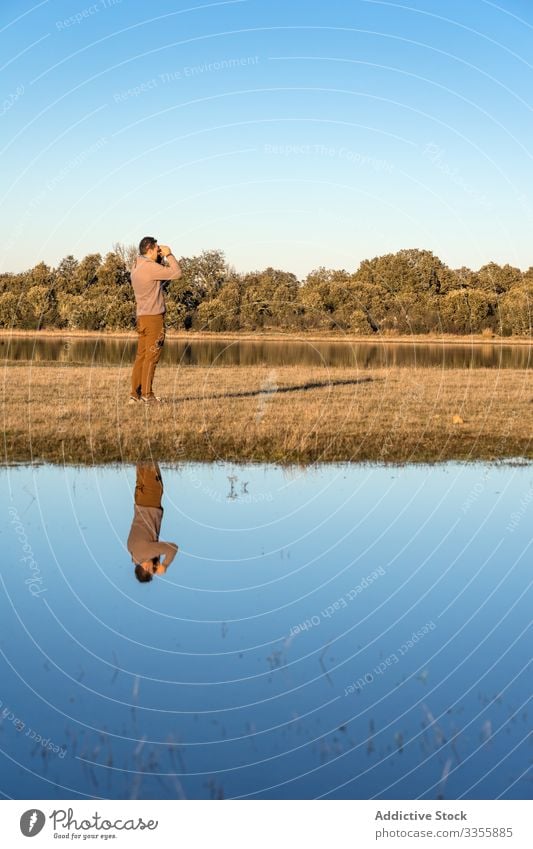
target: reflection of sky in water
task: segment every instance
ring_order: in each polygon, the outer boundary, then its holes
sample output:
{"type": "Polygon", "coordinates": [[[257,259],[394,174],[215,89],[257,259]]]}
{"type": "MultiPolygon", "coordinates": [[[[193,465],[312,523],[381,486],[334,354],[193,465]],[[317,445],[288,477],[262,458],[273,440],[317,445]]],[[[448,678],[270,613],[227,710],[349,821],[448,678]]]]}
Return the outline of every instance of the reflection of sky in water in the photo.
{"type": "Polygon", "coordinates": [[[531,798],[531,675],[531,517],[533,510],[532,468],[450,464],[432,467],[333,466],[288,472],[273,466],[194,465],[173,469],[162,465],[165,492],[161,539],[179,544],[180,552],[166,575],[139,585],[125,544],[132,519],[135,468],[13,468],[3,472],[1,643],[0,739],[3,793],[16,798],[129,797],[384,798],[531,798]]]}

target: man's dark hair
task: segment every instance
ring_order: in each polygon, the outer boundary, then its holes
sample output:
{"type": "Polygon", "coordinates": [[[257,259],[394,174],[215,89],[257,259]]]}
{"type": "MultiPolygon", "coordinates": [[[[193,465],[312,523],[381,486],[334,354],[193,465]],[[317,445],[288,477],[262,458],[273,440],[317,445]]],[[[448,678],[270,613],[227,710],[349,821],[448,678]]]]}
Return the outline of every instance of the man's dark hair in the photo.
{"type": "Polygon", "coordinates": [[[135,574],[137,578],[140,582],[148,582],[153,579],[153,575],[149,572],[144,569],[141,564],[137,564],[135,568],[135,574]]]}
{"type": "Polygon", "coordinates": [[[139,246],[139,255],[145,255],[148,250],[154,247],[157,243],[157,238],[150,236],[146,236],[141,239],[139,246]]]}

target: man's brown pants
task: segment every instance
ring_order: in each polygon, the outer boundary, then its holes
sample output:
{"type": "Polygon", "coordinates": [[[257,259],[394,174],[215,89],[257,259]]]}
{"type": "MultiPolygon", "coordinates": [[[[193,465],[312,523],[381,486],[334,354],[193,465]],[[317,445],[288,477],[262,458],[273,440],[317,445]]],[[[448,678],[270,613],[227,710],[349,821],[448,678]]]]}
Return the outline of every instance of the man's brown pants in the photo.
{"type": "Polygon", "coordinates": [[[142,315],[137,317],[138,346],[136,359],[133,367],[131,393],[133,395],[148,397],[152,394],[152,384],[156,366],[159,360],[165,337],[164,314],[156,315],[142,315]]]}
{"type": "Polygon", "coordinates": [[[163,484],[159,464],[154,462],[137,462],[136,475],[136,484],[134,498],[135,504],[141,506],[161,508],[161,503],[163,492],[163,484]]]}

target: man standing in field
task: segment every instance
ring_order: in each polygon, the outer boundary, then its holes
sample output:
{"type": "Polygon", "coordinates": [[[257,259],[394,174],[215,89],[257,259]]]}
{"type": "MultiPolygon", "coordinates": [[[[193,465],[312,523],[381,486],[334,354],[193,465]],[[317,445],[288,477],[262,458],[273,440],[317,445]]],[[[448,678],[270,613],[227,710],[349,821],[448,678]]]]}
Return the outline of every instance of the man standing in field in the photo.
{"type": "Polygon", "coordinates": [[[159,360],[165,337],[164,315],[165,311],[164,286],[166,282],[180,278],[182,271],[169,246],[159,245],[154,237],[146,236],[139,242],[139,253],[131,270],[131,279],[136,301],[138,348],[132,374],[131,393],[129,403],[157,404],[162,400],[155,396],[152,389],[152,384],[156,366],[159,360]]]}

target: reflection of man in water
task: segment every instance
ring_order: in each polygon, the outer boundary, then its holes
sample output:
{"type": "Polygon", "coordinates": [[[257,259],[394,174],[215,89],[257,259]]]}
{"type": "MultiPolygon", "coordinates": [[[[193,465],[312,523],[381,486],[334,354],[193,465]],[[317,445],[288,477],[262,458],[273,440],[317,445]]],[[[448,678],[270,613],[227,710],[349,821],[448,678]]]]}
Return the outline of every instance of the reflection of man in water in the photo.
{"type": "Polygon", "coordinates": [[[135,493],[134,516],[127,543],[127,547],[135,567],[135,575],[140,582],[147,582],[152,580],[154,574],[163,575],[176,555],[178,547],[175,543],[159,542],[159,536],[163,511],[161,500],[163,492],[163,484],[159,464],[152,462],[138,462],[135,493]],[[160,555],[165,555],[164,563],[160,563],[160,555]]]}

